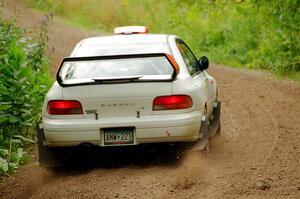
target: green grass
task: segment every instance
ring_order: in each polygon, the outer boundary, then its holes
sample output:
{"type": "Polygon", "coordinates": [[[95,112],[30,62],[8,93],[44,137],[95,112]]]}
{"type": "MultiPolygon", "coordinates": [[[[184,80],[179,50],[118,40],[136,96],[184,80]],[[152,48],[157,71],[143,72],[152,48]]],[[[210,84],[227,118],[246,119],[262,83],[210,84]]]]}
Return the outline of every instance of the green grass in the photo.
{"type": "Polygon", "coordinates": [[[144,1],[136,0],[76,0],[78,1],[66,0],[57,1],[51,0],[25,0],[29,5],[44,12],[53,12],[69,24],[100,31],[111,33],[116,26],[133,25],[147,25],[152,33],[161,33],[176,34],[183,38],[196,53],[199,58],[202,55],[208,55],[212,61],[235,67],[269,70],[282,77],[288,77],[299,81],[300,65],[300,30],[300,0],[280,0],[272,2],[265,0],[246,0],[242,1],[236,0],[220,1],[196,0],[171,0],[167,1],[159,0],[148,0],[144,1]]]}

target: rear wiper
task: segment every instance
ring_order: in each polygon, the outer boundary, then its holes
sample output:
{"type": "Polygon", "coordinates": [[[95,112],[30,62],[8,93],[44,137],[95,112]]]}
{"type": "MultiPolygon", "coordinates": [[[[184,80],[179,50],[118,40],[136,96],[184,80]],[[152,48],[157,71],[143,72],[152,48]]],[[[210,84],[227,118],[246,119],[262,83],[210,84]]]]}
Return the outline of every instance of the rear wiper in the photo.
{"type": "Polygon", "coordinates": [[[98,78],[93,78],[92,80],[96,81],[94,82],[105,83],[120,83],[133,82],[137,81],[141,78],[143,77],[141,76],[126,76],[122,77],[114,77],[98,78]]]}

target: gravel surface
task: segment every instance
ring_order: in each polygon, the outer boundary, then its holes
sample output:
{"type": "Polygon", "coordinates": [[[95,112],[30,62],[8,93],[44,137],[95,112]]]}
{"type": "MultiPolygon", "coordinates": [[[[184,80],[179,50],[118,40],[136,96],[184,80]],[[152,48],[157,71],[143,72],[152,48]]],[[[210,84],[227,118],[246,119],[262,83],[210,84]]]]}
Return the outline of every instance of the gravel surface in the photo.
{"type": "MultiPolygon", "coordinates": [[[[94,154],[88,165],[79,159],[72,167],[48,170],[39,167],[35,159],[27,165],[21,168],[17,174],[11,177],[0,179],[0,198],[123,198],[161,198],[165,199],[184,198],[280,198],[300,198],[300,86],[292,82],[275,80],[269,74],[253,71],[240,70],[214,65],[208,71],[217,79],[219,86],[219,97],[222,102],[222,135],[211,140],[209,153],[198,151],[192,151],[189,147],[179,146],[166,147],[156,146],[154,151],[151,147],[145,148],[139,147],[134,150],[125,150],[94,154]]],[[[98,34],[65,25],[54,19],[49,31],[49,44],[47,52],[56,67],[62,57],[67,56],[78,41],[85,37],[98,34]]],[[[27,8],[20,1],[12,0],[4,0],[3,16],[17,16],[17,23],[36,33],[43,16],[35,11],[27,8]]],[[[53,75],[56,70],[53,66],[53,75]]]]}

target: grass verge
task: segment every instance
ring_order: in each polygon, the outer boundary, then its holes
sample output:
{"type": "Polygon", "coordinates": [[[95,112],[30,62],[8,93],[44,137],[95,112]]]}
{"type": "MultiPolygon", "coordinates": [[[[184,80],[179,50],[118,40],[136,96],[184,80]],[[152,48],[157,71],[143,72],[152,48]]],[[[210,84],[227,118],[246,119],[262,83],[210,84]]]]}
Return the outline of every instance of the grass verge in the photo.
{"type": "Polygon", "coordinates": [[[217,1],[197,0],[199,1],[185,0],[171,0],[167,1],[159,0],[148,0],[144,1],[136,0],[117,0],[113,1],[107,0],[63,0],[59,1],[49,0],[26,0],[27,4],[46,13],[51,12],[63,19],[66,23],[86,28],[111,33],[114,27],[128,25],[147,25],[152,33],[157,33],[176,34],[183,38],[198,56],[203,55],[208,55],[212,61],[235,67],[243,68],[268,70],[280,77],[287,77],[295,80],[299,82],[300,70],[300,40],[298,39],[300,35],[300,0],[280,0],[271,3],[265,0],[237,0],[217,1]]]}

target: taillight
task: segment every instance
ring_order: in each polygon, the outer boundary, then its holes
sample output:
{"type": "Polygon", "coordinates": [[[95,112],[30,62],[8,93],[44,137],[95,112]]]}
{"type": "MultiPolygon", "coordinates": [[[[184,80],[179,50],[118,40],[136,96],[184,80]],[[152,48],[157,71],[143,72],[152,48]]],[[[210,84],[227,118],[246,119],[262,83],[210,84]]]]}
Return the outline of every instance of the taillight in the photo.
{"type": "Polygon", "coordinates": [[[83,114],[82,108],[80,102],[75,100],[53,100],[48,102],[47,111],[48,109],[48,114],[55,115],[62,115],[79,114],[83,114]]]}
{"type": "Polygon", "coordinates": [[[193,103],[191,97],[186,95],[173,95],[171,96],[160,96],[155,98],[153,102],[153,111],[168,110],[181,109],[185,109],[189,108],[193,106],[193,103]]]}

